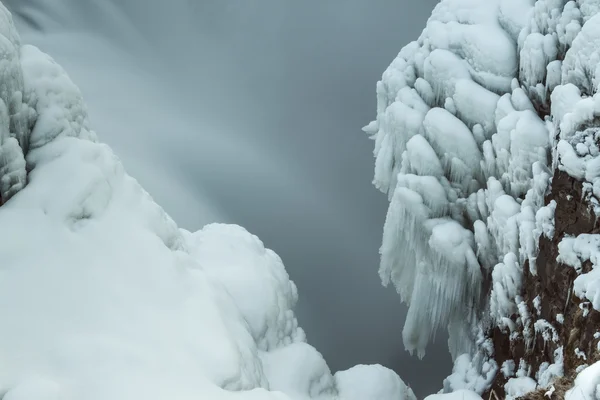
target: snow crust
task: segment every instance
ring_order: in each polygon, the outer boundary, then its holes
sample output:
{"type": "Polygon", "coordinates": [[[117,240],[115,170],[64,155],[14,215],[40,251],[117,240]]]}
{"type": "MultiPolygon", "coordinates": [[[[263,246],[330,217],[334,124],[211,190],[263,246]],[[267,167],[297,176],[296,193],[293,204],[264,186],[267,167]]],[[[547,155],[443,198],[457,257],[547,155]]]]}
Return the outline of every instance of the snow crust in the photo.
{"type": "Polygon", "coordinates": [[[97,141],[96,134],[91,130],[81,93],[58,64],[35,47],[21,45],[8,11],[0,4],[0,194],[2,202],[0,209],[0,314],[3,324],[0,334],[0,391],[6,400],[157,399],[359,399],[415,399],[412,392],[393,371],[380,366],[360,366],[333,375],[319,352],[308,344],[293,312],[298,295],[278,256],[243,228],[231,225],[210,225],[195,233],[181,230],[126,171],[111,149],[97,141]]]}

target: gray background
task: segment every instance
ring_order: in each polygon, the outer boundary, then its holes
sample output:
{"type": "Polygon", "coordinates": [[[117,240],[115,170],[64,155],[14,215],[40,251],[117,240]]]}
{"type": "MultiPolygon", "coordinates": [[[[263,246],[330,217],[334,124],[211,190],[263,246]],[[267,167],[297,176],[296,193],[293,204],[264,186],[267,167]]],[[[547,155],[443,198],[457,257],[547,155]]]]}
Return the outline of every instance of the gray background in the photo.
{"type": "Polygon", "coordinates": [[[61,63],[82,90],[89,106],[92,123],[102,140],[111,145],[129,170],[182,227],[195,231],[208,221],[236,222],[257,235],[281,256],[301,295],[297,313],[311,343],[321,351],[334,371],[362,363],[380,363],[392,368],[421,395],[437,391],[451,366],[443,335],[422,362],[410,357],[401,344],[401,331],[406,311],[393,289],[383,289],[378,278],[378,250],[388,202],[371,184],[373,169],[372,143],[359,129],[375,117],[375,83],[402,46],[418,37],[436,0],[168,0],[4,0],[16,15],[23,41],[38,45],[61,63]]]}

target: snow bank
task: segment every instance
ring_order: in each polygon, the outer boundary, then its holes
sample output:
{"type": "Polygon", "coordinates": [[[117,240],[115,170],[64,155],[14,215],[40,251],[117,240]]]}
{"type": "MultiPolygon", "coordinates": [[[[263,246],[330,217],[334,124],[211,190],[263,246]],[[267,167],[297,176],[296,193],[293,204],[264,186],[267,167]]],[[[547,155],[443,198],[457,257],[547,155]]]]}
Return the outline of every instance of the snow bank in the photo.
{"type": "Polygon", "coordinates": [[[298,294],[279,257],[241,227],[226,225],[210,225],[195,234],[180,229],[125,170],[110,148],[98,142],[90,126],[81,93],[58,64],[33,46],[21,46],[8,12],[0,4],[0,193],[2,204],[0,208],[0,314],[3,324],[0,336],[0,391],[7,400],[52,399],[246,399],[355,399],[358,392],[371,399],[415,399],[412,393],[394,372],[380,366],[361,366],[332,376],[321,354],[307,343],[293,311],[298,294]]]}

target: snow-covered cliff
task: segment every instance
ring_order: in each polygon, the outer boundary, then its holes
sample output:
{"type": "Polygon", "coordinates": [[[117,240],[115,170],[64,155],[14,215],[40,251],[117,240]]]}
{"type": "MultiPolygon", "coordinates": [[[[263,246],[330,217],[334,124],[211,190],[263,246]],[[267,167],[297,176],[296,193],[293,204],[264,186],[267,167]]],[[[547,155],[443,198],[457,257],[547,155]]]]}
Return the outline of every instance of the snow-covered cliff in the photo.
{"type": "Polygon", "coordinates": [[[599,121],[600,3],[596,0],[443,0],[435,9],[419,39],[403,48],[377,85],[377,119],[363,129],[375,140],[375,186],[389,196],[390,204],[382,238],[380,275],[384,284],[393,283],[410,309],[403,333],[406,349],[422,355],[438,328],[448,329],[450,351],[455,361],[454,373],[444,382],[444,393],[463,389],[510,398],[535,390],[557,399],[575,384],[580,386],[566,398],[600,398],[599,349],[600,330],[599,227],[600,162],[599,121]]]}
{"type": "Polygon", "coordinates": [[[0,320],[0,397],[5,400],[160,399],[414,399],[412,392],[394,372],[380,366],[360,366],[332,375],[320,353],[308,344],[293,312],[298,295],[278,256],[240,226],[210,225],[195,234],[180,229],[125,170],[110,148],[100,143],[90,127],[81,94],[60,66],[35,47],[21,44],[9,12],[0,4],[0,320]]]}

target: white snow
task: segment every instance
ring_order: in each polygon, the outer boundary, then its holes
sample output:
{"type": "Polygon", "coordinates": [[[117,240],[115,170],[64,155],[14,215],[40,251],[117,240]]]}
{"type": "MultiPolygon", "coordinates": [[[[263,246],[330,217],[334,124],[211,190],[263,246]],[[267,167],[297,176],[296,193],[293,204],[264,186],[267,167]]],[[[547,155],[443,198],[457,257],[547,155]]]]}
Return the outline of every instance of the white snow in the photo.
{"type": "Polygon", "coordinates": [[[416,400],[412,390],[403,383],[394,372],[388,369],[380,366],[372,366],[358,365],[346,371],[342,371],[335,374],[334,378],[338,388],[340,397],[345,400],[363,400],[367,399],[374,400],[401,399],[416,400]]]}
{"type": "Polygon", "coordinates": [[[444,394],[437,394],[431,395],[426,397],[425,400],[481,400],[482,398],[476,393],[472,391],[468,390],[458,390],[452,393],[444,394]]]}
{"type": "Polygon", "coordinates": [[[501,371],[504,377],[507,378],[514,376],[515,370],[515,364],[514,360],[506,360],[502,365],[501,371]]]}
{"type": "Polygon", "coordinates": [[[493,284],[491,295],[491,302],[490,307],[492,314],[499,326],[510,328],[512,327],[512,322],[506,316],[514,315],[517,311],[517,305],[514,300],[521,290],[522,270],[514,253],[508,253],[502,262],[495,266],[492,274],[493,284]]]}
{"type": "Polygon", "coordinates": [[[578,275],[573,284],[574,292],[580,299],[588,299],[594,309],[600,310],[600,269],[597,267],[600,262],[600,235],[596,234],[582,234],[575,237],[564,237],[559,244],[559,255],[557,260],[571,267],[575,268],[577,272],[581,272],[583,262],[590,261],[592,265],[592,270],[587,273],[578,275]]]}
{"type": "Polygon", "coordinates": [[[541,365],[537,374],[536,373],[536,378],[539,387],[544,388],[549,388],[552,384],[556,378],[562,377],[564,375],[563,362],[564,358],[563,351],[563,347],[558,347],[554,352],[553,357],[554,355],[553,363],[545,362],[541,365]]]}
{"type": "Polygon", "coordinates": [[[514,400],[536,389],[537,383],[532,378],[528,377],[519,377],[517,378],[512,378],[508,380],[504,387],[506,394],[506,400],[514,400]]]}
{"type": "Polygon", "coordinates": [[[584,352],[578,348],[576,348],[574,352],[575,352],[576,357],[585,361],[587,360],[587,358],[584,352]]]}
{"type": "Polygon", "coordinates": [[[26,182],[26,167],[22,148],[27,146],[26,133],[29,128],[28,121],[33,111],[23,102],[24,89],[23,74],[19,61],[20,40],[8,11],[0,2],[0,35],[4,40],[0,41],[0,79],[2,83],[0,90],[0,200],[5,202],[23,187],[26,182]]]}
{"type": "MultiPolygon", "coordinates": [[[[320,353],[308,344],[293,311],[299,295],[278,256],[240,226],[210,225],[195,233],[181,230],[127,173],[109,148],[96,142],[79,90],[52,59],[34,47],[21,45],[7,10],[0,9],[0,198],[4,204],[0,209],[0,314],[4,318],[0,338],[0,387],[5,400],[46,399],[312,399],[415,399],[414,394],[395,373],[381,366],[360,366],[332,374],[320,353]]],[[[537,332],[546,342],[559,340],[556,329],[546,320],[533,318],[521,294],[525,260],[535,276],[538,239],[554,237],[555,202],[546,205],[545,197],[554,167],[584,182],[586,200],[600,196],[600,135],[594,125],[600,117],[600,19],[598,1],[518,0],[441,0],[418,40],[404,47],[377,84],[377,117],[364,129],[374,140],[375,186],[388,195],[390,202],[382,239],[380,275],[384,284],[392,283],[409,309],[402,335],[406,349],[421,356],[439,328],[446,328],[455,365],[441,392],[426,399],[480,399],[498,372],[491,341],[483,333],[495,325],[530,344],[537,332]],[[482,299],[483,282],[491,283],[489,298],[482,299]]],[[[558,261],[579,271],[573,292],[600,311],[599,234],[585,234],[560,240],[558,261]],[[581,275],[582,263],[591,261],[592,271],[581,275]]],[[[563,347],[531,377],[531,368],[523,361],[502,364],[507,398],[515,398],[539,387],[551,389],[553,379],[563,375],[563,347]]],[[[596,363],[581,371],[567,399],[600,397],[600,368],[596,363]]],[[[541,314],[541,299],[534,299],[535,313],[541,314]]]]}
{"type": "Polygon", "coordinates": [[[544,197],[550,176],[548,168],[550,137],[546,123],[539,118],[527,90],[520,88],[516,78],[522,73],[533,86],[545,78],[547,64],[557,57],[558,45],[553,36],[538,32],[517,48],[515,42],[532,21],[526,16],[533,12],[533,2],[460,0],[445,0],[438,4],[419,40],[406,46],[385,72],[377,86],[378,100],[377,119],[364,130],[375,139],[375,186],[388,194],[390,201],[382,242],[380,275],[384,284],[393,283],[409,309],[403,335],[406,348],[423,356],[428,340],[439,327],[448,326],[450,350],[454,358],[473,349],[475,316],[471,310],[478,309],[483,275],[496,267],[492,313],[506,324],[506,313],[516,308],[515,296],[520,289],[521,263],[528,257],[534,271],[538,240],[530,236],[532,231],[548,235],[552,233],[551,216],[543,212],[536,220],[536,214],[544,205],[544,197]],[[528,49],[536,49],[539,43],[541,59],[534,54],[526,55],[528,49]],[[514,272],[508,279],[502,269],[507,265],[514,272]],[[499,263],[506,257],[508,264],[499,263]]]}
{"type": "Polygon", "coordinates": [[[534,298],[533,303],[536,311],[538,315],[538,317],[541,313],[541,299],[539,295],[534,298]]]}
{"type": "MultiPolygon", "coordinates": [[[[403,334],[406,348],[422,354],[432,332],[446,325],[450,334],[449,347],[456,364],[453,373],[445,382],[444,392],[466,388],[481,393],[489,386],[485,364],[493,357],[487,349],[469,344],[480,343],[477,333],[497,327],[529,346],[539,334],[544,341],[558,341],[557,329],[549,322],[539,318],[543,307],[541,297],[534,298],[532,311],[522,297],[523,274],[537,275],[538,244],[541,238],[555,239],[554,214],[558,203],[545,200],[556,168],[583,182],[584,198],[570,201],[588,201],[600,214],[600,132],[596,126],[600,120],[600,95],[597,91],[600,77],[600,7],[595,0],[568,1],[548,0],[443,0],[438,4],[419,39],[404,47],[377,84],[378,101],[377,116],[367,131],[376,140],[375,185],[391,197],[382,240],[380,274],[384,284],[393,283],[403,301],[410,307],[403,334]],[[411,124],[397,123],[391,128],[389,115],[405,109],[398,121],[410,118],[411,124]],[[479,302],[483,282],[491,283],[488,296],[479,302]],[[480,315],[473,315],[472,308],[482,311],[480,315]]],[[[595,234],[561,239],[558,261],[580,270],[583,261],[591,260],[592,272],[578,276],[574,283],[575,294],[600,311],[600,277],[597,267],[599,244],[595,234]]],[[[522,386],[535,389],[535,381],[544,388],[562,373],[562,348],[557,349],[552,363],[543,364],[534,381],[531,368],[521,361],[512,388],[516,397],[522,386]]],[[[513,374],[509,365],[503,365],[504,374],[513,374]]],[[[556,321],[564,323],[564,316],[558,314],[556,321]]]]}
{"type": "MultiPolygon", "coordinates": [[[[463,390],[470,390],[479,393],[483,393],[492,382],[495,377],[498,370],[498,366],[493,360],[485,361],[480,353],[472,360],[469,354],[463,354],[456,358],[453,369],[452,374],[448,376],[444,382],[444,391],[445,393],[463,390]]],[[[484,344],[483,348],[487,347],[484,344]]]]}
{"type": "Polygon", "coordinates": [[[289,279],[281,260],[273,251],[266,249],[258,238],[238,226],[208,225],[198,232],[186,234],[186,245],[190,253],[203,267],[207,275],[222,283],[226,291],[235,301],[249,326],[250,331],[260,350],[267,351],[297,342],[305,340],[305,336],[294,315],[293,310],[298,298],[296,286],[289,279]]]}
{"type": "MultiPolygon", "coordinates": [[[[261,359],[265,375],[268,379],[271,390],[284,392],[293,400],[320,399],[331,399],[337,396],[334,379],[323,357],[311,346],[306,343],[300,342],[269,352],[261,354],[261,359]],[[304,366],[309,368],[298,368],[304,366]]],[[[385,372],[393,374],[393,372],[386,370],[385,372]]],[[[367,390],[372,388],[366,384],[367,390]]],[[[341,384],[339,388],[345,388],[341,384]]]]}
{"type": "Polygon", "coordinates": [[[567,400],[587,400],[600,398],[600,362],[597,362],[581,371],[576,378],[572,389],[567,392],[565,398],[567,400]]]}
{"type": "Polygon", "coordinates": [[[35,47],[20,45],[8,11],[0,6],[0,75],[2,79],[0,94],[0,163],[2,206],[0,210],[0,314],[3,324],[0,334],[0,391],[7,400],[182,399],[355,399],[358,378],[367,399],[415,399],[413,394],[393,371],[380,366],[361,366],[332,376],[322,356],[304,338],[293,311],[298,295],[278,256],[240,226],[210,225],[194,234],[180,229],[125,170],[110,148],[97,142],[89,123],[81,94],[59,65],[35,47]]]}
{"type": "Polygon", "coordinates": [[[555,328],[547,321],[543,319],[538,319],[534,324],[534,329],[536,333],[541,335],[544,341],[544,343],[552,341],[553,342],[558,342],[558,334],[555,328]]]}

